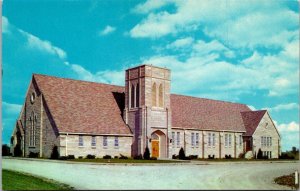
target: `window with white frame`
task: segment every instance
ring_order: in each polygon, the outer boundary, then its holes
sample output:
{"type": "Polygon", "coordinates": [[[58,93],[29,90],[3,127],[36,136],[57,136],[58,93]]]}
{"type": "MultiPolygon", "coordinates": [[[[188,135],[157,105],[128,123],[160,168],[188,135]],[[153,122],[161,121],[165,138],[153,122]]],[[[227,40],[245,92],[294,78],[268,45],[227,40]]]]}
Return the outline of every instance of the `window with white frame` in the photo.
{"type": "Polygon", "coordinates": [[[196,133],[196,146],[199,146],[199,133],[196,133]]]}
{"type": "Polygon", "coordinates": [[[96,146],[96,136],[92,136],[91,139],[91,146],[94,147],[96,146]]]}
{"type": "Polygon", "coordinates": [[[119,138],[117,137],[115,137],[114,146],[117,147],[119,146],[119,138]]]}
{"type": "Polygon", "coordinates": [[[270,146],[272,146],[272,137],[270,137],[270,146]]]}
{"type": "Polygon", "coordinates": [[[172,145],[174,148],[175,144],[175,132],[172,132],[172,145]]]}
{"type": "Polygon", "coordinates": [[[191,144],[193,148],[195,146],[195,142],[193,141],[195,141],[194,137],[194,133],[191,133],[191,144]]]}
{"type": "Polygon", "coordinates": [[[232,136],[233,135],[229,134],[228,139],[228,146],[231,147],[231,142],[232,144],[231,140],[232,136]]]}
{"type": "Polygon", "coordinates": [[[261,136],[261,146],[263,146],[263,136],[261,136]]]}
{"type": "Polygon", "coordinates": [[[211,144],[211,133],[208,133],[208,145],[210,148],[211,144]]]}
{"type": "Polygon", "coordinates": [[[107,147],[108,143],[107,145],[107,136],[104,136],[103,139],[103,146],[106,147],[107,147]]]}
{"type": "Polygon", "coordinates": [[[242,135],[239,135],[239,145],[242,146],[242,135]]]}
{"type": "Polygon", "coordinates": [[[225,139],[224,137],[225,141],[224,139],[225,145],[226,148],[228,145],[228,134],[225,134],[225,139]]]}
{"type": "Polygon", "coordinates": [[[215,133],[212,133],[212,146],[215,146],[215,133]]]}
{"type": "Polygon", "coordinates": [[[181,146],[180,145],[180,132],[177,132],[177,147],[181,146]]]}
{"type": "Polygon", "coordinates": [[[77,145],[82,146],[84,145],[83,140],[83,136],[81,135],[79,135],[79,144],[77,145]]]}

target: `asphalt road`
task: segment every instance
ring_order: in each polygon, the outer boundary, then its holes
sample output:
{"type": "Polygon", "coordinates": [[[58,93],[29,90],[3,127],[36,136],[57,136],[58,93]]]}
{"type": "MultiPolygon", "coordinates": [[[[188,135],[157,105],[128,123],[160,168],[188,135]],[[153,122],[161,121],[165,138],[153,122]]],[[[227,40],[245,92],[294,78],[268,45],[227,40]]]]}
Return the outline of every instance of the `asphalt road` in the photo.
{"type": "Polygon", "coordinates": [[[299,162],[226,162],[222,163],[218,162],[196,162],[185,164],[126,164],[98,164],[76,163],[62,161],[38,160],[4,158],[2,161],[2,168],[21,171],[63,182],[72,186],[76,189],[168,189],[239,189],[237,190],[252,189],[285,190],[291,190],[287,187],[278,185],[274,183],[273,179],[279,176],[292,173],[299,169],[299,162]]]}

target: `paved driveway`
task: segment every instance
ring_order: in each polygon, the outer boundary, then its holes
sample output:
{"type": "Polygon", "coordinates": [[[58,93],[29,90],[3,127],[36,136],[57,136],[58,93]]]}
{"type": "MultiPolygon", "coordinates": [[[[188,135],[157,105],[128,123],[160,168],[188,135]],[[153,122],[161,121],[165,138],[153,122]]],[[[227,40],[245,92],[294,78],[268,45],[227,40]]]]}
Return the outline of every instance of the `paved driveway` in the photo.
{"type": "Polygon", "coordinates": [[[11,169],[30,173],[63,182],[72,186],[78,189],[239,189],[272,189],[279,190],[290,189],[273,183],[273,178],[283,175],[291,173],[298,169],[299,163],[293,162],[241,162],[237,163],[229,162],[224,163],[214,162],[215,163],[196,162],[185,164],[152,164],[134,165],[114,164],[110,165],[102,164],[97,164],[75,163],[63,161],[37,160],[7,158],[2,160],[3,169],[11,169]]]}

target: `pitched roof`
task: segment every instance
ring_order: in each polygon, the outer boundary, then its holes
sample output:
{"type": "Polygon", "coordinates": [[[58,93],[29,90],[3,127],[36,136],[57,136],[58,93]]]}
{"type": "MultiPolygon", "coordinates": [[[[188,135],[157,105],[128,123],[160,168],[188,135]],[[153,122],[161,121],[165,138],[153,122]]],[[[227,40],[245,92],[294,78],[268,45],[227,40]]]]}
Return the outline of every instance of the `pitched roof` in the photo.
{"type": "Polygon", "coordinates": [[[33,76],[37,84],[39,89],[43,94],[46,103],[55,122],[57,127],[60,132],[79,133],[108,134],[125,134],[132,135],[129,127],[125,124],[121,115],[122,113],[122,108],[118,100],[124,91],[124,87],[97,83],[60,78],[34,74],[33,76]]]}
{"type": "Polygon", "coordinates": [[[247,106],[243,104],[227,102],[208,99],[192,97],[188,96],[176,95],[172,94],[171,97],[172,124],[173,127],[177,127],[207,130],[221,130],[238,131],[245,131],[245,129],[242,118],[240,112],[245,111],[251,111],[247,106]]]}
{"type": "Polygon", "coordinates": [[[252,136],[256,129],[259,123],[266,112],[266,110],[260,110],[258,111],[254,111],[242,112],[242,117],[246,130],[245,136],[252,136]]]}

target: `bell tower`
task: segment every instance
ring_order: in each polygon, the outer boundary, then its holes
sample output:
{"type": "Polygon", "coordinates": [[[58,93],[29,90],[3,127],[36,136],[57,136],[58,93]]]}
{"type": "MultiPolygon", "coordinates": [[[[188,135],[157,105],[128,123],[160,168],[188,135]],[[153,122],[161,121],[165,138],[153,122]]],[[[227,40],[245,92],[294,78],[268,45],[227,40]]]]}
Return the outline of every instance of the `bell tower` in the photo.
{"type": "Polygon", "coordinates": [[[158,67],[150,65],[142,65],[133,68],[127,69],[125,77],[125,103],[124,120],[131,129],[134,134],[132,148],[132,155],[136,156],[144,153],[146,147],[149,148],[151,156],[159,158],[171,158],[170,153],[171,125],[170,96],[170,70],[165,68],[158,67]]]}

